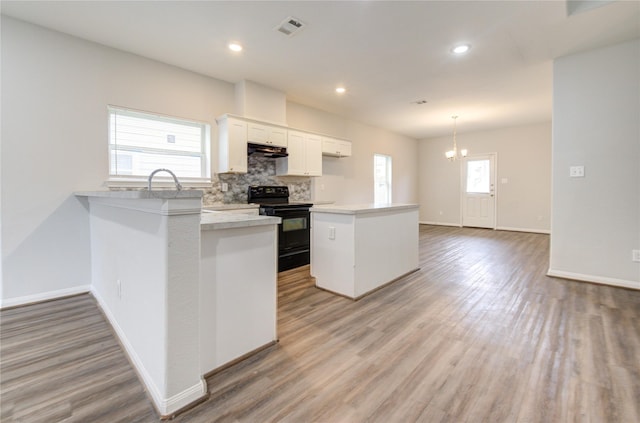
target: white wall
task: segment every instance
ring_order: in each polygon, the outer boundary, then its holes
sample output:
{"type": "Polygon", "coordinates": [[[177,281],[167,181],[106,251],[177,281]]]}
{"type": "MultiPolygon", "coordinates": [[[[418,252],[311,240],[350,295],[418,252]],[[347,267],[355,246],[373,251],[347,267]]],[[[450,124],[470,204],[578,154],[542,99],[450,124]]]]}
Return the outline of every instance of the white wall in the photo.
{"type": "MultiPolygon", "coordinates": [[[[470,156],[488,153],[497,153],[496,190],[497,228],[538,232],[548,232],[550,228],[551,170],[551,123],[541,123],[537,124],[470,133],[458,133],[456,137],[458,148],[468,148],[470,156]],[[507,183],[501,183],[505,177],[507,183]]],[[[461,180],[460,161],[449,162],[445,157],[445,152],[452,148],[452,135],[419,141],[420,222],[450,225],[461,225],[460,194],[461,180]]],[[[459,127],[463,124],[463,120],[458,120],[459,127]]]]}
{"type": "Polygon", "coordinates": [[[631,262],[631,249],[640,249],[640,39],[630,42],[557,59],[554,64],[553,145],[553,199],[550,274],[585,280],[640,288],[640,263],[631,262]],[[585,165],[585,178],[569,178],[569,166],[585,165]]]}
{"type": "Polygon", "coordinates": [[[45,29],[2,16],[2,99],[1,215],[2,219],[2,305],[16,304],[86,290],[91,283],[88,215],[86,205],[72,195],[73,191],[102,189],[108,174],[107,141],[107,105],[110,104],[210,122],[215,129],[215,117],[233,110],[235,105],[233,85],[45,29]]]}
{"type": "Polygon", "coordinates": [[[338,158],[323,156],[323,177],[313,178],[312,185],[312,200],[317,201],[331,201],[341,204],[373,203],[374,199],[373,156],[378,153],[392,156],[392,201],[399,203],[418,203],[418,179],[417,140],[368,125],[356,122],[325,112],[295,103],[287,102],[287,122],[289,126],[316,132],[352,141],[352,156],[347,158],[338,158]]]}

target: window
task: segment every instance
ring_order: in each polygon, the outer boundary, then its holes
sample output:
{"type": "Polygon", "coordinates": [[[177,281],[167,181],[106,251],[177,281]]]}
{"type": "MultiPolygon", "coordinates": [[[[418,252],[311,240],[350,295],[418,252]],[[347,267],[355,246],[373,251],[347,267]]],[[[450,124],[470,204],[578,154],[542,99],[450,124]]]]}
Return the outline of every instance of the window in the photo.
{"type": "Polygon", "coordinates": [[[180,179],[192,179],[202,182],[210,180],[209,150],[210,140],[210,125],[203,123],[109,106],[109,153],[110,179],[134,180],[145,178],[156,168],[166,168],[172,170],[180,179]]]}
{"type": "Polygon", "coordinates": [[[378,154],[374,154],[374,202],[377,204],[384,204],[392,202],[391,188],[392,184],[391,178],[392,174],[392,160],[391,156],[378,154]]]}
{"type": "Polygon", "coordinates": [[[490,191],[490,160],[467,160],[467,174],[466,193],[483,193],[488,194],[490,191]]]}

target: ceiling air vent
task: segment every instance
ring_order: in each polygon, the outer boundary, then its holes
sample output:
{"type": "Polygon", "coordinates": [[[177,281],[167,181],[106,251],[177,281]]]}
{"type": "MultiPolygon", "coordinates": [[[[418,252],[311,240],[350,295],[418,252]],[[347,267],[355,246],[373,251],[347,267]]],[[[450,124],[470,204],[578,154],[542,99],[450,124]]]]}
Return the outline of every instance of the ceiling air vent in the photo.
{"type": "Polygon", "coordinates": [[[281,22],[275,29],[280,32],[288,36],[292,36],[303,29],[306,26],[303,22],[296,18],[290,16],[281,22]]]}

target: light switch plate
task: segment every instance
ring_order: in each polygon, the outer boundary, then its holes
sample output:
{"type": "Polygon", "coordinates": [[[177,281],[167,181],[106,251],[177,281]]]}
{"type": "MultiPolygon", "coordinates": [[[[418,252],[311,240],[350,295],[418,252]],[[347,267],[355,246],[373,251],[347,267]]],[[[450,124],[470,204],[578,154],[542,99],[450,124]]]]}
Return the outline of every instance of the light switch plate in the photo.
{"type": "Polygon", "coordinates": [[[632,250],[632,261],[636,262],[640,262],[640,250],[632,250]]]}
{"type": "Polygon", "coordinates": [[[584,170],[584,166],[570,166],[570,177],[584,177],[585,175],[584,170]]]}

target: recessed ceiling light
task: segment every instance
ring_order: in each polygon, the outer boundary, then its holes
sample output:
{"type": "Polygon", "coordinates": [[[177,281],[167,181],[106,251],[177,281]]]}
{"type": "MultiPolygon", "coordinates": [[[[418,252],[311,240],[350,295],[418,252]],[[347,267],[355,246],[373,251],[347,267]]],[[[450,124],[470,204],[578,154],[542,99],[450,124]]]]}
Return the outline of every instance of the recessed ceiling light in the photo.
{"type": "Polygon", "coordinates": [[[228,46],[229,49],[235,52],[239,52],[242,51],[243,48],[242,45],[241,45],[237,43],[230,43],[228,46]]]}
{"type": "Polygon", "coordinates": [[[346,88],[342,87],[339,87],[335,89],[336,93],[341,94],[345,93],[346,92],[346,88]]]}
{"type": "Polygon", "coordinates": [[[456,54],[463,54],[469,51],[470,47],[471,46],[467,44],[463,44],[457,46],[452,49],[452,52],[456,54]]]}

